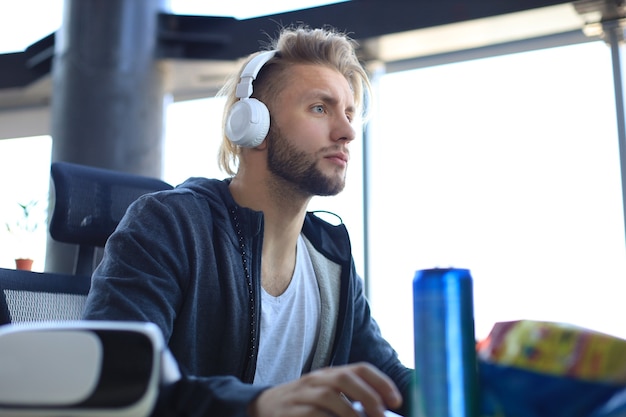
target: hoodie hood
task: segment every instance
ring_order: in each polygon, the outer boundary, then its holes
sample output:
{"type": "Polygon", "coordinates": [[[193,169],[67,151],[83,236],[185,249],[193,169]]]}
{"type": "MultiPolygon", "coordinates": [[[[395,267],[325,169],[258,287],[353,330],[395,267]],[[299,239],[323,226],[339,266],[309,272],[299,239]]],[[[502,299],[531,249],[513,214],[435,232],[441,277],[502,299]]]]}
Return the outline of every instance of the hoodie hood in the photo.
{"type": "MultiPolygon", "coordinates": [[[[228,187],[232,179],[228,178],[222,180],[197,177],[192,177],[176,187],[180,192],[190,191],[207,199],[212,207],[219,207],[226,206],[228,213],[222,213],[232,218],[236,214],[241,219],[248,219],[244,222],[254,236],[262,229],[262,212],[239,206],[235,201],[228,187]]],[[[317,242],[326,242],[324,246],[317,248],[328,257],[337,261],[345,261],[351,258],[351,248],[349,242],[346,238],[347,232],[344,224],[332,225],[319,217],[313,212],[308,212],[303,227],[303,231],[306,236],[317,242]]]]}
{"type": "Polygon", "coordinates": [[[222,180],[199,177],[193,177],[186,180],[175,188],[179,191],[189,190],[206,198],[210,201],[220,201],[221,205],[224,201],[228,207],[237,206],[228,188],[232,179],[228,178],[222,180]]]}
{"type": "Polygon", "coordinates": [[[220,216],[224,222],[227,218],[231,221],[236,219],[240,223],[240,227],[253,236],[259,234],[262,230],[263,213],[262,212],[239,206],[233,198],[228,187],[232,179],[228,178],[222,180],[199,177],[193,177],[188,179],[176,187],[172,192],[190,193],[207,201],[215,218],[219,220],[220,216]]]}

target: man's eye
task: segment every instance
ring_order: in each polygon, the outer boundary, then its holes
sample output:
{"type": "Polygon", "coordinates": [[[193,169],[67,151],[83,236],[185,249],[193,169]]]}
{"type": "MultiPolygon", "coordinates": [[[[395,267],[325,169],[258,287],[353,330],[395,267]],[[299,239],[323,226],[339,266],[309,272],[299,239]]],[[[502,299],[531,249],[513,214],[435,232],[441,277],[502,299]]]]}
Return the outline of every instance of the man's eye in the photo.
{"type": "Polygon", "coordinates": [[[313,107],[312,110],[317,113],[324,113],[324,107],[321,105],[317,105],[313,107]]]}

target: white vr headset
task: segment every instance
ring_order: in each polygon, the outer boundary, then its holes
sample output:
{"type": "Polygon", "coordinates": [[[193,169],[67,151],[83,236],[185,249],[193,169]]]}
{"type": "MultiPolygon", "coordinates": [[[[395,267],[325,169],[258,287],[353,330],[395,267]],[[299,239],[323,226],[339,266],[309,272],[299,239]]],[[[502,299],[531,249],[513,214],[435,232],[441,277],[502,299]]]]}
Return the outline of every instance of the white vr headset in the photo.
{"type": "Polygon", "coordinates": [[[173,382],[180,378],[177,364],[165,345],[160,331],[156,325],[149,323],[97,321],[60,322],[6,325],[0,327],[0,417],[52,417],[89,416],[144,417],[150,415],[156,402],[160,385],[173,382]]]}

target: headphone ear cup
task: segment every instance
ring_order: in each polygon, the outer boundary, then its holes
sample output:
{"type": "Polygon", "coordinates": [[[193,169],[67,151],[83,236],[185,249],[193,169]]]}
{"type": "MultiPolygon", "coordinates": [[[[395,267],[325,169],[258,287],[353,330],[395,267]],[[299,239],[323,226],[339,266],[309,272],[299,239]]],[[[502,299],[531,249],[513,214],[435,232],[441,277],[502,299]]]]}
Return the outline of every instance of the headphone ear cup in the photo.
{"type": "Polygon", "coordinates": [[[225,126],[225,133],[229,140],[235,144],[244,147],[255,147],[261,144],[267,135],[269,130],[270,120],[269,111],[264,103],[254,98],[249,98],[240,100],[233,105],[229,112],[225,126]]]}

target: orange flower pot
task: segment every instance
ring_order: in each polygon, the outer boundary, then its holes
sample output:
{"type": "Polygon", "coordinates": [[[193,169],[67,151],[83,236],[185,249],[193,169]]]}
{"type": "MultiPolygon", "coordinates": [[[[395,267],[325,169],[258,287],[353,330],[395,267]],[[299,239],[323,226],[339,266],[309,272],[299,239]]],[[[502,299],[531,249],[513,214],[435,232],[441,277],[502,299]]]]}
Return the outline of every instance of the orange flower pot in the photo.
{"type": "Polygon", "coordinates": [[[20,259],[15,259],[16,267],[16,269],[21,270],[23,270],[32,271],[33,259],[18,258],[20,259]]]}

